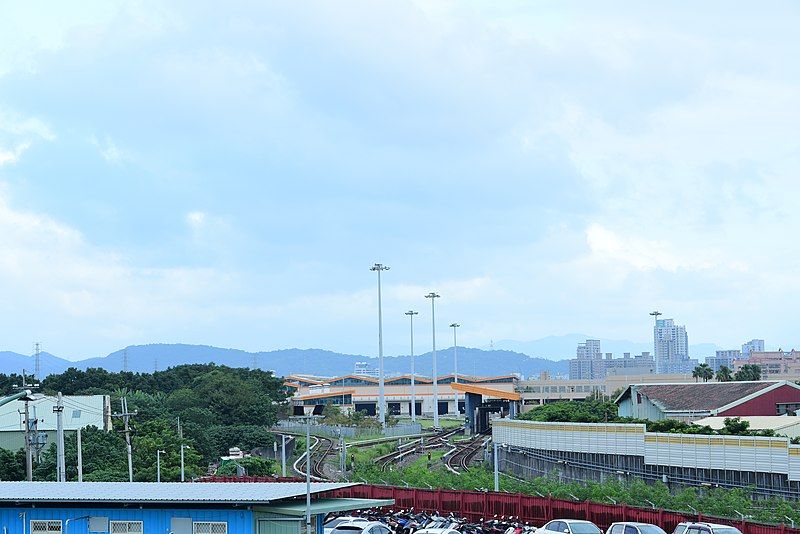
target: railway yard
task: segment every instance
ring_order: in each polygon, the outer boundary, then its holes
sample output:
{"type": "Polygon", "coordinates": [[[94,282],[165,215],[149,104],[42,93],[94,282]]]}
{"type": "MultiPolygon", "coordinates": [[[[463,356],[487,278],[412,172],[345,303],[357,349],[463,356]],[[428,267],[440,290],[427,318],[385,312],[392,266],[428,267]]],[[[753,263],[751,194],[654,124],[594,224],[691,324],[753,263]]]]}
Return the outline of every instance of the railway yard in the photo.
{"type": "MultiPolygon", "coordinates": [[[[310,450],[311,454],[311,479],[315,481],[337,480],[346,479],[352,471],[354,462],[371,462],[383,472],[390,471],[417,462],[427,462],[427,467],[432,468],[443,466],[453,474],[459,475],[484,457],[484,451],[490,439],[485,433],[470,437],[463,437],[463,428],[459,427],[436,431],[430,431],[418,436],[399,437],[360,441],[346,443],[346,471],[341,473],[341,446],[337,440],[321,436],[311,436],[310,450]]],[[[304,450],[299,455],[292,465],[293,475],[306,477],[307,463],[304,450]]]]}

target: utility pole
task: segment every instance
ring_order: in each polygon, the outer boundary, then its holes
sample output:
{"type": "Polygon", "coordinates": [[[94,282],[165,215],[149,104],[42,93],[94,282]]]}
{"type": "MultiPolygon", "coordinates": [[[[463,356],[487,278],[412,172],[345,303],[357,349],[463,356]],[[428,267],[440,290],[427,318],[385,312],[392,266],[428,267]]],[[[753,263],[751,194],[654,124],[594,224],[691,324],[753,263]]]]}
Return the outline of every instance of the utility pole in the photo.
{"type": "Polygon", "coordinates": [[[282,443],[281,458],[282,477],[286,478],[286,434],[281,434],[282,443]]]}
{"type": "Polygon", "coordinates": [[[369,270],[377,272],[378,290],[378,328],[379,382],[379,420],[382,428],[386,429],[386,411],[384,387],[384,372],[383,349],[382,324],[382,306],[381,283],[381,271],[389,271],[389,267],[376,262],[369,270]]]}
{"type": "Polygon", "coordinates": [[[157,450],[157,482],[161,482],[161,466],[160,455],[166,452],[163,450],[157,450]]]}
{"type": "Polygon", "coordinates": [[[33,468],[33,440],[36,433],[31,430],[35,428],[36,421],[31,419],[29,406],[30,391],[38,387],[39,383],[27,384],[26,370],[22,369],[22,384],[19,386],[15,386],[15,390],[29,392],[24,398],[24,427],[24,431],[26,466],[26,478],[28,482],[33,480],[32,470],[33,468]]]}
{"type": "Polygon", "coordinates": [[[415,370],[414,347],[413,317],[419,313],[416,311],[410,310],[404,313],[410,318],[410,338],[411,360],[411,417],[412,423],[416,423],[416,409],[415,386],[415,370]]]}
{"type": "Polygon", "coordinates": [[[498,445],[495,441],[493,444],[493,453],[494,475],[494,491],[499,493],[499,466],[498,449],[498,445]]]}
{"type": "Polygon", "coordinates": [[[424,297],[431,299],[432,323],[432,368],[433,380],[434,428],[438,430],[440,427],[439,423],[438,392],[437,365],[436,349],[435,330],[435,299],[441,297],[433,291],[424,297]]]}
{"type": "Polygon", "coordinates": [[[310,480],[311,462],[310,439],[310,418],[306,418],[306,469],[305,467],[306,480],[306,534],[311,534],[311,485],[310,480]]]}
{"type": "Polygon", "coordinates": [[[77,442],[77,464],[78,478],[78,482],[83,482],[83,472],[82,449],[82,430],[80,426],[79,425],[76,436],[77,442]]]}
{"type": "Polygon", "coordinates": [[[53,412],[56,413],[57,439],[57,481],[62,482],[66,482],[65,452],[64,447],[63,411],[64,410],[62,393],[58,391],[57,401],[57,405],[53,408],[53,412]]]}
{"type": "Polygon", "coordinates": [[[127,449],[128,465],[129,481],[133,483],[133,474],[132,451],[130,428],[129,422],[131,417],[137,415],[137,412],[130,413],[128,410],[127,401],[126,397],[120,398],[122,413],[113,414],[113,417],[121,417],[124,424],[124,430],[126,441],[127,449]]]}
{"type": "Polygon", "coordinates": [[[180,466],[181,478],[181,482],[185,482],[185,465],[184,450],[192,448],[188,445],[181,444],[180,453],[180,466]]]}

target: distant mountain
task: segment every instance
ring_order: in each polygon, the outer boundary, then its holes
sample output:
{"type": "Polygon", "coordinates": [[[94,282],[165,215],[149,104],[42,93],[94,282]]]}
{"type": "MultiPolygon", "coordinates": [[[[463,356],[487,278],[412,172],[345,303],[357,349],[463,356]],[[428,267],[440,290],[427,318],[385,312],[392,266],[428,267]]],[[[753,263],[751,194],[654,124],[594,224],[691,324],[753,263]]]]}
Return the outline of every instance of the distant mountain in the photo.
{"type": "MultiPolygon", "coordinates": [[[[279,376],[295,373],[305,373],[324,376],[342,375],[352,373],[356,362],[365,361],[377,368],[377,359],[364,356],[343,354],[319,349],[290,349],[253,353],[241,350],[200,345],[174,344],[152,344],[127,347],[105,356],[76,361],[70,361],[42,352],[42,375],[61,373],[69,367],[84,369],[91,367],[100,367],[112,371],[122,371],[125,354],[128,360],[128,369],[137,372],[152,372],[155,368],[162,369],[188,363],[208,363],[213,362],[234,367],[250,367],[254,364],[261,369],[272,370],[279,376]]],[[[458,347],[459,370],[460,374],[496,375],[518,373],[528,376],[536,376],[544,370],[554,376],[568,373],[567,362],[556,361],[540,358],[532,358],[522,353],[506,350],[483,350],[474,348],[458,347]]],[[[23,368],[30,372],[34,369],[33,357],[10,352],[0,352],[0,373],[19,373],[23,368]]],[[[384,358],[384,368],[387,375],[408,374],[411,369],[411,356],[396,356],[384,358]]],[[[454,348],[437,351],[437,370],[440,375],[454,372],[454,348]]],[[[432,354],[428,352],[415,357],[416,373],[422,375],[432,375],[432,354]]]]}
{"type": "MultiPolygon", "coordinates": [[[[529,341],[501,340],[493,343],[493,348],[505,349],[522,353],[535,357],[556,360],[570,359],[575,357],[577,344],[583,342],[587,339],[600,339],[603,353],[611,352],[616,357],[621,357],[624,352],[636,354],[646,351],[653,353],[653,342],[635,342],[627,340],[617,340],[600,338],[583,334],[568,334],[560,336],[549,336],[537,340],[529,341]]],[[[713,356],[721,347],[711,343],[690,344],[690,357],[699,358],[701,363],[706,356],[713,356]]]]}

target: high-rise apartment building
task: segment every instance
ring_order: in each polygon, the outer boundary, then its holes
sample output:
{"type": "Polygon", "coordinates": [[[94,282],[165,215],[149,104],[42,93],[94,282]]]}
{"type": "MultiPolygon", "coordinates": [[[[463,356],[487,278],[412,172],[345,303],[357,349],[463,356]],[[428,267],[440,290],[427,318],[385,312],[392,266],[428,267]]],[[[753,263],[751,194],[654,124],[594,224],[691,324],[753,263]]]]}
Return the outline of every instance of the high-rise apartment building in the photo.
{"type": "Polygon", "coordinates": [[[657,373],[690,373],[697,363],[697,360],[690,360],[688,352],[688,338],[685,326],[675,325],[673,319],[658,319],[654,327],[654,352],[657,373]]]}
{"type": "Polygon", "coordinates": [[[707,364],[713,369],[716,374],[720,367],[724,366],[733,371],[733,362],[741,358],[741,352],[737,349],[733,349],[731,350],[717,350],[715,356],[711,357],[706,357],[705,362],[707,364]]]}
{"type": "Polygon", "coordinates": [[[751,352],[764,352],[764,339],[752,339],[742,345],[741,350],[741,358],[749,358],[751,352]]]}
{"type": "Polygon", "coordinates": [[[592,339],[588,339],[584,342],[578,344],[576,351],[576,359],[570,360],[569,379],[584,379],[593,380],[605,378],[605,367],[599,340],[592,339]]]}

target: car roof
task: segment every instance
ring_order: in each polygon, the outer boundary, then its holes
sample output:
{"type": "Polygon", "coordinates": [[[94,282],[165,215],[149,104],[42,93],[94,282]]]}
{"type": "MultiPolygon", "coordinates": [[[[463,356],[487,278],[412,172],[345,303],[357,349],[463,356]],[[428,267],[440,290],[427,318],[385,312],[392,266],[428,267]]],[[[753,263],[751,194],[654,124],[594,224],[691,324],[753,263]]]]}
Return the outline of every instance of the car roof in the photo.
{"type": "Polygon", "coordinates": [[[349,527],[354,527],[362,530],[376,525],[380,525],[385,526],[384,524],[378,521],[364,521],[359,520],[355,521],[350,521],[340,524],[335,527],[337,529],[349,527]]]}
{"type": "Polygon", "coordinates": [[[611,524],[614,525],[620,524],[624,525],[639,526],[658,526],[650,523],[641,522],[625,521],[620,521],[622,522],[616,522],[611,524]]]}

